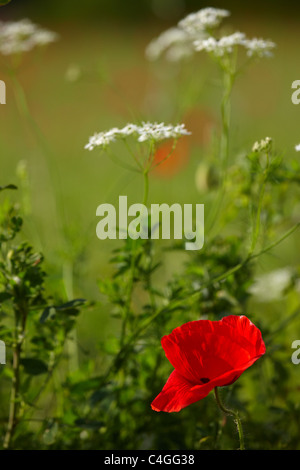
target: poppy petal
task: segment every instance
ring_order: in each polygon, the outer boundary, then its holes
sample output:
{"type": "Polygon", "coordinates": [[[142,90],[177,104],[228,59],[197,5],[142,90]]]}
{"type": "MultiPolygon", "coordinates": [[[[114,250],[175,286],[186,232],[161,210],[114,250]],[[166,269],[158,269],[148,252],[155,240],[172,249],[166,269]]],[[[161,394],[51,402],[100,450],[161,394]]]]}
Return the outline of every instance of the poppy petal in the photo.
{"type": "Polygon", "coordinates": [[[247,317],[231,315],[232,316],[225,317],[220,321],[201,320],[187,323],[176,329],[169,335],[162,337],[162,345],[168,359],[177,371],[180,374],[193,384],[197,384],[201,383],[201,378],[206,377],[212,380],[222,377],[224,374],[232,376],[237,375],[237,379],[244,370],[252,365],[261,355],[265,353],[265,347],[260,331],[247,317]],[[241,371],[239,374],[234,372],[238,370],[241,371]]]}
{"type": "Polygon", "coordinates": [[[261,333],[259,329],[245,316],[239,316],[232,315],[225,317],[221,320],[223,324],[231,328],[231,337],[239,338],[239,343],[248,349],[252,354],[256,354],[260,356],[264,354],[266,350],[264,342],[263,342],[261,333]]]}
{"type": "Polygon", "coordinates": [[[154,411],[177,412],[191,404],[196,402],[207,396],[214,386],[208,382],[201,385],[195,385],[191,383],[182,376],[175,370],[174,370],[169,377],[165,385],[159,395],[154,400],[151,405],[151,406],[154,411]]]}

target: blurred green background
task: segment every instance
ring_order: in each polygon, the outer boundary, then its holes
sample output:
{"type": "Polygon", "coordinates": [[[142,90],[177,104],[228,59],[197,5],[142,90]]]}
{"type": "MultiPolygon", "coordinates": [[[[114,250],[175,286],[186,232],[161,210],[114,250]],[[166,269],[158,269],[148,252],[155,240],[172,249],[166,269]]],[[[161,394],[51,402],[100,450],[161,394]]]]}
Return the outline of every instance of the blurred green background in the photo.
{"type": "MultiPolygon", "coordinates": [[[[171,122],[182,121],[195,130],[189,151],[184,153],[186,160],[175,174],[152,174],[149,202],[205,203],[208,214],[211,201],[197,179],[197,171],[202,163],[209,160],[212,148],[209,137],[220,124],[220,92],[218,71],[201,56],[196,56],[196,65],[188,64],[185,72],[180,66],[147,63],[145,49],[149,41],[190,12],[207,6],[207,2],[176,0],[119,1],[105,0],[65,1],[45,0],[41,2],[11,0],[11,4],[0,9],[0,20],[15,20],[26,17],[59,33],[60,40],[47,48],[46,52],[34,51],[26,54],[18,72],[29,107],[42,137],[37,138],[31,124],[20,116],[9,75],[6,70],[6,57],[0,57],[0,77],[7,83],[7,104],[0,107],[0,184],[16,183],[21,190],[13,196],[21,202],[25,218],[25,234],[45,255],[52,285],[60,292],[89,299],[102,300],[98,293],[97,279],[109,276],[112,268],[108,263],[112,250],[118,242],[97,240],[95,231],[97,220],[95,214],[97,206],[104,202],[116,203],[119,195],[127,193],[130,204],[142,199],[142,182],[139,177],[117,167],[104,155],[84,150],[84,146],[93,133],[139,119],[171,122]]],[[[300,34],[298,13],[299,7],[287,8],[286,2],[246,2],[214,1],[212,6],[231,10],[232,16],[226,23],[250,36],[269,38],[278,44],[274,58],[262,61],[248,70],[239,80],[233,94],[231,158],[249,151],[255,141],[268,135],[274,138],[276,147],[282,149],[287,159],[298,158],[293,148],[300,140],[300,108],[291,103],[291,83],[300,77],[300,65],[297,59],[300,34]]],[[[109,314],[104,305],[80,317],[79,338],[83,347],[91,350],[110,329],[109,314]]],[[[297,264],[296,236],[280,247],[275,257],[263,257],[260,271],[265,272],[274,267],[297,264]]],[[[165,279],[178,268],[181,260],[171,255],[160,274],[165,279]]],[[[236,226],[247,230],[247,220],[237,220],[236,226]]],[[[299,214],[299,206],[292,209],[299,214]]]]}
{"type": "Polygon", "coordinates": [[[238,14],[244,14],[264,15],[268,18],[278,15],[282,15],[294,17],[300,9],[299,2],[289,2],[289,8],[287,8],[287,4],[281,0],[266,0],[262,2],[258,0],[254,0],[250,2],[238,2],[235,0],[207,2],[198,0],[131,0],[127,2],[120,0],[86,0],[82,1],[78,0],[59,0],[45,1],[41,2],[36,0],[14,0],[10,8],[16,10],[21,14],[25,14],[36,15],[43,18],[50,17],[55,19],[86,18],[90,22],[92,18],[96,21],[107,21],[108,18],[119,19],[130,22],[138,20],[151,21],[151,18],[159,17],[163,20],[170,20],[178,18],[182,16],[188,11],[198,10],[205,7],[209,6],[217,8],[225,8],[234,11],[238,14]]]}

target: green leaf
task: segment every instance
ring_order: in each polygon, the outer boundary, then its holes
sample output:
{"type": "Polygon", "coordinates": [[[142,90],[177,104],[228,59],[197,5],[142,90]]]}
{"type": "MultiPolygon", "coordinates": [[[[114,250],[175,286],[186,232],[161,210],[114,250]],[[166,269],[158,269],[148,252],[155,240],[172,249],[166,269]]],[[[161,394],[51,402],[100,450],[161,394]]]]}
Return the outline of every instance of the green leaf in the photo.
{"type": "MultiPolygon", "coordinates": [[[[14,184],[10,184],[5,186],[0,186],[0,191],[6,190],[7,189],[16,190],[18,189],[17,186],[13,185],[14,184]]],[[[1,7],[1,2],[0,5],[1,7]]]]}
{"type": "Polygon", "coordinates": [[[70,389],[72,393],[80,393],[92,390],[94,390],[99,387],[100,387],[102,382],[103,382],[103,377],[99,376],[101,377],[97,377],[83,381],[75,383],[76,384],[71,385],[70,389]]]}
{"type": "Polygon", "coordinates": [[[53,318],[55,316],[56,312],[56,311],[55,307],[51,306],[49,307],[47,307],[43,312],[40,318],[40,323],[45,323],[48,318],[53,318]]]}
{"type": "Polygon", "coordinates": [[[0,6],[4,6],[10,2],[12,0],[0,0],[0,6]]]}
{"type": "Polygon", "coordinates": [[[59,427],[57,422],[51,422],[45,431],[42,438],[44,443],[49,446],[54,444],[59,430],[59,427]]]}
{"type": "Polygon", "coordinates": [[[90,405],[93,407],[100,403],[100,402],[104,400],[108,397],[111,397],[112,395],[112,394],[111,390],[109,390],[102,388],[104,389],[97,390],[94,392],[92,394],[89,401],[90,401],[90,405]]]}
{"type": "Polygon", "coordinates": [[[6,292],[0,292],[0,303],[1,303],[11,298],[12,296],[12,295],[6,292]]]}
{"type": "Polygon", "coordinates": [[[101,347],[103,351],[110,355],[114,355],[118,353],[120,348],[119,340],[115,337],[115,336],[111,335],[106,340],[100,343],[100,347],[101,347]]]}
{"type": "Polygon", "coordinates": [[[25,358],[21,360],[21,364],[22,364],[24,368],[26,373],[30,375],[36,376],[47,372],[48,370],[46,363],[39,359],[33,358],[25,358]]]}
{"type": "Polygon", "coordinates": [[[78,419],[75,421],[75,425],[81,428],[93,430],[96,430],[103,426],[104,423],[100,421],[95,421],[84,419],[78,419]]]}
{"type": "Polygon", "coordinates": [[[75,299],[59,306],[49,306],[45,308],[40,318],[40,323],[45,323],[50,317],[50,319],[54,317],[59,311],[64,312],[65,310],[67,314],[71,316],[73,315],[76,316],[79,312],[80,311],[76,308],[82,305],[87,301],[84,299],[75,299]]]}
{"type": "Polygon", "coordinates": [[[56,307],[57,310],[63,310],[72,309],[79,306],[83,305],[86,301],[85,299],[75,299],[73,300],[68,302],[59,306],[60,307],[56,307]]]}

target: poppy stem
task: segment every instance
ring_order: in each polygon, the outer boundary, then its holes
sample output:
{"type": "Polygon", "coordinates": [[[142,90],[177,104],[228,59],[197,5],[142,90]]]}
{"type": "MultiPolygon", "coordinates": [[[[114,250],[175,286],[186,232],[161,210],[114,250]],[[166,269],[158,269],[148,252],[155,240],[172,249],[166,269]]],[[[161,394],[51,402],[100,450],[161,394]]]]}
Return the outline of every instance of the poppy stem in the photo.
{"type": "Polygon", "coordinates": [[[242,426],[241,421],[239,415],[237,411],[227,409],[224,405],[220,397],[218,387],[214,387],[214,391],[217,404],[223,413],[233,416],[238,431],[240,444],[240,450],[245,450],[244,442],[244,438],[242,426]]]}

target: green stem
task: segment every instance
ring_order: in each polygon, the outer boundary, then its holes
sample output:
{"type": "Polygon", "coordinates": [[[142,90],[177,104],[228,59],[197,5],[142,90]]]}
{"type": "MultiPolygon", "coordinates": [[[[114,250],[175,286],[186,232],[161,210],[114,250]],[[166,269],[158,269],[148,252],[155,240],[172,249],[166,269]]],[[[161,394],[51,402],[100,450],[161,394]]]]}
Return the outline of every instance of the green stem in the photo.
{"type": "Polygon", "coordinates": [[[251,256],[256,246],[259,234],[260,228],[260,222],[262,206],[265,192],[266,185],[266,181],[264,181],[260,192],[258,206],[255,222],[252,235],[252,240],[250,249],[249,254],[251,256]]]}
{"type": "Polygon", "coordinates": [[[266,247],[257,253],[256,254],[252,254],[249,258],[249,261],[251,258],[251,260],[258,257],[263,254],[267,253],[269,251],[274,248],[286,239],[295,232],[299,227],[300,229],[300,222],[296,224],[288,231],[282,237],[266,247]]]}
{"type": "Polygon", "coordinates": [[[18,421],[18,415],[20,403],[20,364],[22,348],[25,332],[27,313],[20,310],[15,311],[15,334],[13,350],[13,374],[10,401],[8,422],[6,434],[5,433],[3,448],[8,450],[11,446],[11,442],[13,438],[18,421]],[[19,326],[19,319],[21,315],[22,320],[22,324],[19,326]]]}
{"type": "Polygon", "coordinates": [[[18,345],[13,352],[13,373],[11,394],[10,399],[9,414],[7,430],[4,440],[4,444],[3,445],[4,449],[10,448],[11,441],[17,424],[18,397],[19,397],[19,377],[20,355],[20,351],[18,345]]]}
{"type": "Polygon", "coordinates": [[[207,223],[210,231],[212,229],[216,221],[221,208],[225,193],[226,187],[227,176],[227,172],[229,156],[229,135],[231,111],[231,95],[235,77],[235,75],[232,71],[226,70],[224,72],[224,90],[223,97],[221,105],[221,115],[222,127],[220,145],[220,156],[222,167],[221,183],[217,199],[216,204],[207,223]]]}
{"type": "Polygon", "coordinates": [[[253,229],[251,247],[250,246],[249,256],[251,256],[256,246],[259,235],[260,227],[261,212],[263,204],[264,195],[265,195],[266,186],[268,178],[269,160],[270,160],[269,153],[268,151],[267,154],[267,163],[266,168],[264,174],[264,178],[260,192],[259,197],[258,206],[255,221],[253,229]]]}
{"type": "MultiPolygon", "coordinates": [[[[134,252],[134,247],[131,260],[130,278],[129,280],[126,301],[124,309],[124,317],[121,330],[121,334],[120,345],[122,351],[125,342],[127,325],[130,313],[130,308],[132,295],[134,284],[134,275],[136,259],[136,256],[134,252]]],[[[149,171],[145,169],[143,173],[144,179],[144,193],[143,202],[144,206],[147,206],[147,203],[149,191],[149,171]]]]}
{"type": "Polygon", "coordinates": [[[61,349],[59,354],[58,354],[54,357],[52,362],[48,369],[46,377],[35,396],[31,400],[31,405],[24,413],[23,417],[22,422],[27,420],[23,418],[26,416],[32,414],[35,410],[37,406],[38,401],[45,391],[51,379],[53,379],[55,370],[56,370],[60,362],[63,357],[64,346],[65,342],[63,342],[60,349],[61,349]]]}
{"type": "Polygon", "coordinates": [[[149,173],[146,169],[144,172],[144,190],[143,205],[147,207],[147,203],[149,191],[149,173]]]}
{"type": "MultiPolygon", "coordinates": [[[[77,330],[76,325],[72,331],[71,331],[67,340],[67,346],[69,358],[68,362],[69,368],[71,372],[78,370],[79,366],[79,356],[77,344],[77,330]]],[[[73,263],[71,259],[65,261],[63,265],[63,281],[65,289],[66,297],[68,301],[74,299],[74,270],[73,263]]]]}
{"type": "Polygon", "coordinates": [[[107,148],[106,153],[113,163],[122,168],[128,171],[141,173],[141,170],[140,170],[133,166],[124,162],[117,157],[109,148],[107,148]]]}
{"type": "Polygon", "coordinates": [[[224,76],[224,93],[222,102],[221,106],[222,126],[221,144],[220,148],[221,150],[220,154],[223,167],[223,178],[225,178],[229,155],[229,131],[230,125],[231,107],[231,103],[230,99],[233,85],[233,76],[231,72],[226,72],[224,76]]]}
{"type": "Polygon", "coordinates": [[[242,426],[240,418],[238,412],[233,410],[227,409],[224,405],[220,397],[218,387],[214,387],[214,391],[217,404],[221,410],[221,411],[227,415],[231,415],[234,419],[238,431],[240,444],[240,450],[245,450],[244,442],[244,438],[242,426]]]}
{"type": "Polygon", "coordinates": [[[139,160],[138,159],[135,154],[131,149],[125,137],[124,142],[124,143],[129,153],[133,158],[137,165],[140,170],[143,171],[143,167],[139,160]]]}
{"type": "Polygon", "coordinates": [[[122,350],[124,346],[126,336],[127,328],[127,324],[129,319],[130,313],[132,295],[134,286],[135,268],[136,256],[134,252],[133,251],[131,259],[130,276],[130,280],[129,278],[127,293],[126,298],[126,302],[124,308],[124,317],[122,325],[121,333],[120,346],[120,350],[122,350]]]}

